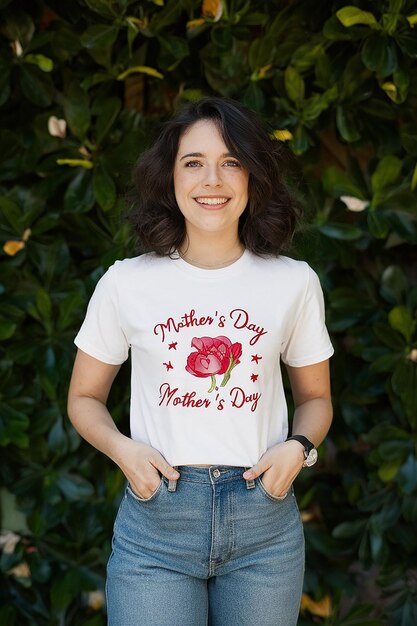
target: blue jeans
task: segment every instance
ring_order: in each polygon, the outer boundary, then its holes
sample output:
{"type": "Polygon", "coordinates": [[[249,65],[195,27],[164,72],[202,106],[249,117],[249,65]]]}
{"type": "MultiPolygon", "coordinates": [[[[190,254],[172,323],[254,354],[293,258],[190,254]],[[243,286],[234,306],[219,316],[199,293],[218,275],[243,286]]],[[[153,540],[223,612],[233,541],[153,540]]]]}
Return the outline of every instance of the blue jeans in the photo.
{"type": "Polygon", "coordinates": [[[170,481],[163,476],[157,489],[148,499],[139,498],[127,485],[115,522],[112,549],[107,569],[106,591],[109,626],[295,626],[298,618],[304,571],[304,536],[298,509],[292,488],[285,499],[279,499],[267,492],[260,477],[253,480],[246,480],[242,477],[245,467],[219,465],[206,468],[176,466],[181,475],[179,479],[170,481]]]}

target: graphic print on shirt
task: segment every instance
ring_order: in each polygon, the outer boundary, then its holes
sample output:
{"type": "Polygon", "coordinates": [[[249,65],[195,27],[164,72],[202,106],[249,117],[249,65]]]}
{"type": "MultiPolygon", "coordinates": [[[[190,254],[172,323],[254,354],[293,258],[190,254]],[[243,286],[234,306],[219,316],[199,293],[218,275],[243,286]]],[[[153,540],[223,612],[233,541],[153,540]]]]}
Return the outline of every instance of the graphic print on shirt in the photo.
{"type": "Polygon", "coordinates": [[[216,311],[211,315],[197,315],[194,308],[177,319],[169,316],[165,322],[156,324],[153,330],[155,335],[160,337],[162,344],[167,344],[166,358],[162,363],[163,370],[170,380],[162,382],[159,387],[159,406],[178,406],[188,408],[207,408],[214,406],[220,411],[227,407],[238,409],[249,406],[252,412],[256,411],[261,397],[259,363],[263,357],[252,347],[263,339],[268,331],[262,326],[253,322],[245,309],[236,308],[224,315],[216,311]],[[179,369],[183,380],[183,371],[198,379],[207,379],[206,395],[202,397],[201,384],[198,392],[194,389],[182,389],[173,382],[179,369]],[[212,326],[212,333],[192,337],[190,346],[188,338],[186,346],[182,345],[181,332],[186,329],[200,326],[212,326]],[[228,336],[216,334],[216,328],[226,329],[228,336]],[[238,366],[242,363],[250,364],[250,374],[248,368],[242,370],[238,366]]]}
{"type": "Polygon", "coordinates": [[[232,369],[240,362],[239,359],[242,354],[242,343],[232,343],[227,337],[223,336],[213,338],[209,337],[193,338],[191,345],[196,348],[197,352],[191,352],[187,360],[186,371],[195,376],[200,377],[207,377],[211,376],[212,382],[208,392],[211,393],[216,386],[216,375],[225,374],[219,386],[224,387],[230,379],[232,369]]]}

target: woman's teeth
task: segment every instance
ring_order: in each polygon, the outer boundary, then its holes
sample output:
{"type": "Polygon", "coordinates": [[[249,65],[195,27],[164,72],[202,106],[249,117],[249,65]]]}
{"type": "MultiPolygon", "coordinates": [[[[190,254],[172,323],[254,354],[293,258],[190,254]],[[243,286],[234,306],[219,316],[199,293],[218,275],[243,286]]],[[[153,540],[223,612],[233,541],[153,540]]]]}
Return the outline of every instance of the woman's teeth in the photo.
{"type": "Polygon", "coordinates": [[[218,205],[223,204],[229,200],[229,198],[195,198],[196,201],[200,204],[214,205],[218,205]]]}

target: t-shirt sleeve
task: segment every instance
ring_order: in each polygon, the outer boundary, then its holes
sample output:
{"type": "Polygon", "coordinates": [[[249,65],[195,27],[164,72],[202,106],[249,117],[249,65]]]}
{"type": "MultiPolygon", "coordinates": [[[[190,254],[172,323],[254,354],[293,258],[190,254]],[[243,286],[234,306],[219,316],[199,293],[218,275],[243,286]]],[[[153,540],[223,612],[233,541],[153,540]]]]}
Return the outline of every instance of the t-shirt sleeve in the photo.
{"type": "Polygon", "coordinates": [[[128,357],[129,346],[120,321],[119,303],[114,274],[116,266],[111,266],[98,282],[89,302],[85,318],[79,331],[74,340],[75,345],[83,351],[97,359],[106,363],[116,365],[123,363],[128,357]]]}
{"type": "Polygon", "coordinates": [[[281,359],[286,364],[296,367],[311,365],[322,361],[330,357],[334,352],[325,323],[324,297],[318,276],[308,265],[308,280],[302,305],[286,340],[281,351],[281,359]]]}

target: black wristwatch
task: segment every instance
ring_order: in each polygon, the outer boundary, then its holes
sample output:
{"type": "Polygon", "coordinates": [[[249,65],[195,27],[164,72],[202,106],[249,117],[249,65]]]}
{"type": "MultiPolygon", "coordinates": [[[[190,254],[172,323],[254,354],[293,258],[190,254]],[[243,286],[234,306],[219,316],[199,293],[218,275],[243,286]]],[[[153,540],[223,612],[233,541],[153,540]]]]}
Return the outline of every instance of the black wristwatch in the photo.
{"type": "Polygon", "coordinates": [[[304,452],[305,460],[302,467],[310,467],[316,463],[318,459],[318,454],[317,450],[312,442],[308,440],[305,436],[301,435],[294,435],[289,437],[288,437],[286,441],[292,440],[296,440],[304,446],[304,452]]]}

